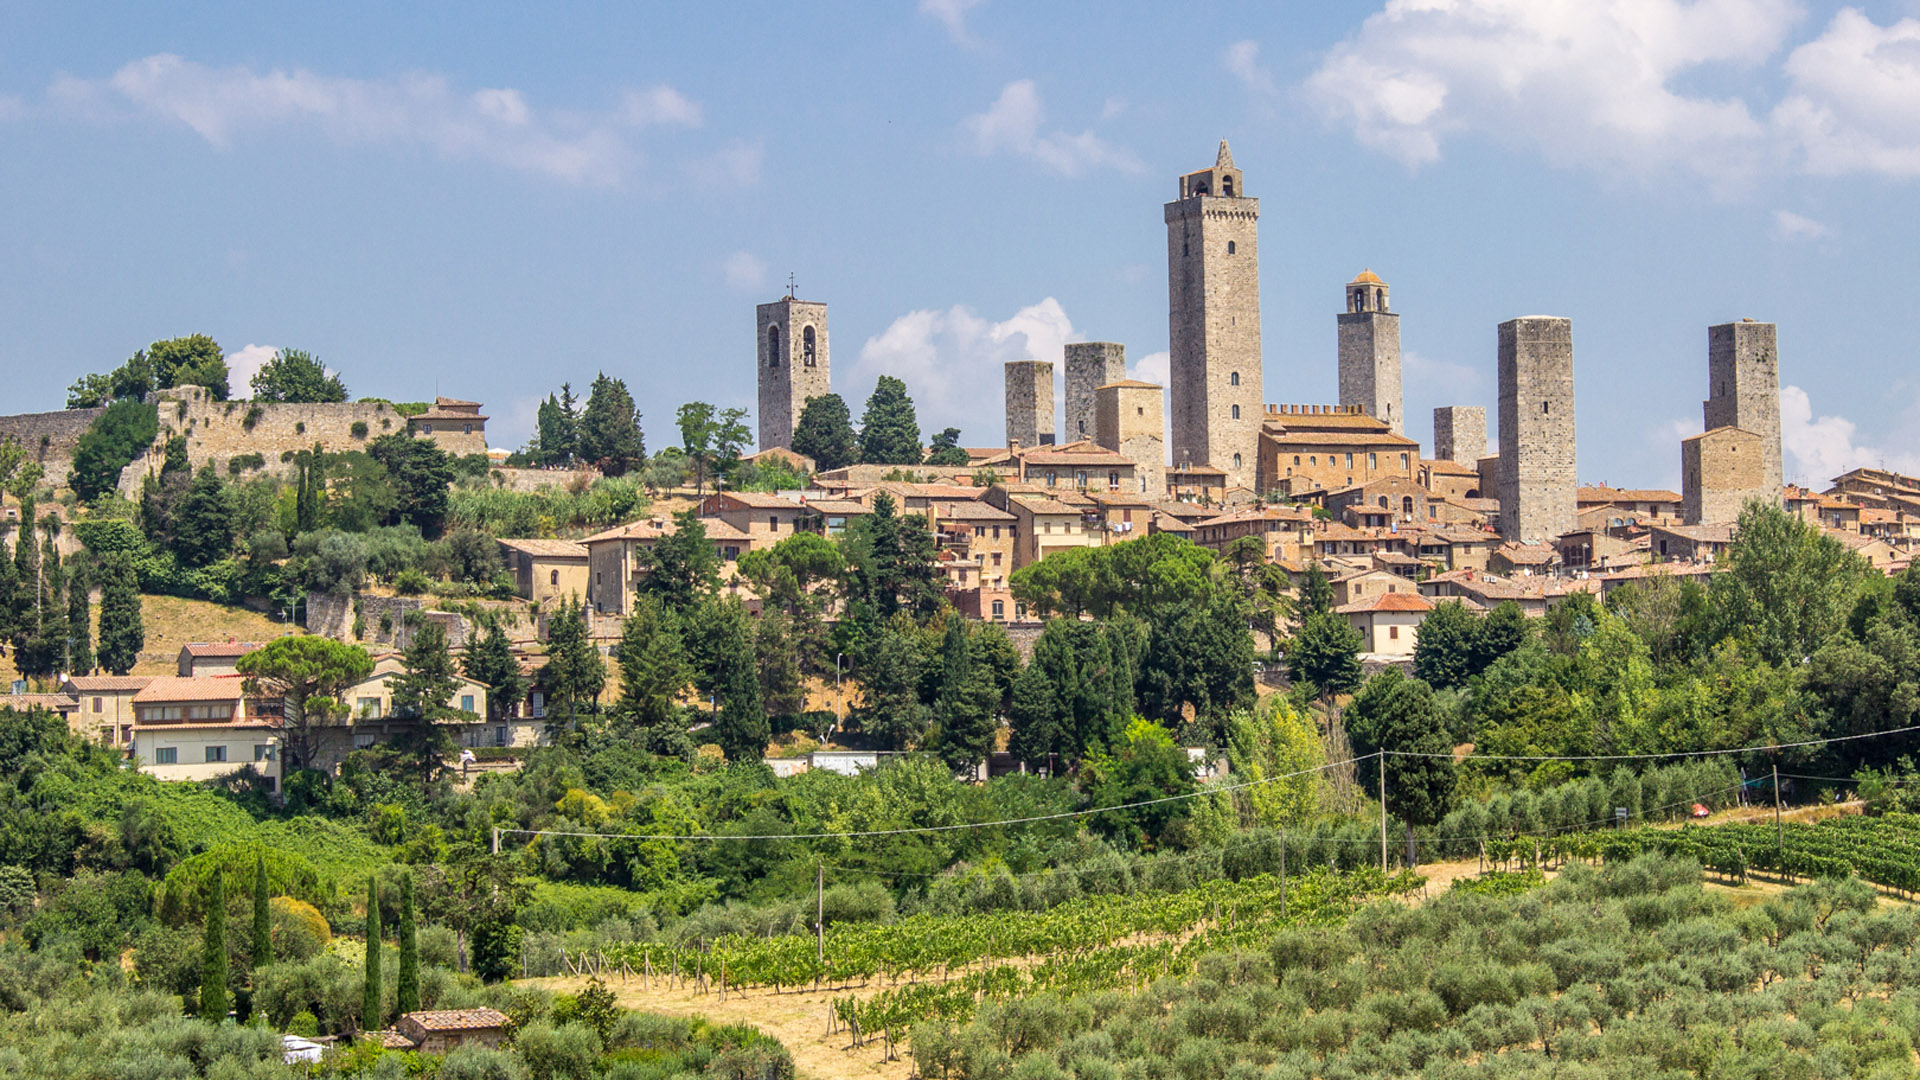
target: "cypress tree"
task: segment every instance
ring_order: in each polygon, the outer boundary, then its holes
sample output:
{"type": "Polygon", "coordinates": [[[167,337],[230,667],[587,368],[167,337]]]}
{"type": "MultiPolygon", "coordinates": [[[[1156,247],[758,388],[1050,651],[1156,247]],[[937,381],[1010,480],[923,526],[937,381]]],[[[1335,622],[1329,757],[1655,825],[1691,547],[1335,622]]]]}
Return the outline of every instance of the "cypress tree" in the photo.
{"type": "Polygon", "coordinates": [[[398,968],[396,978],[396,1016],[404,1015],[420,1008],[416,921],[412,880],[409,873],[401,880],[401,914],[397,933],[398,943],[398,968]]]}
{"type": "Polygon", "coordinates": [[[226,903],[223,872],[216,867],[212,877],[203,937],[202,977],[199,999],[199,1013],[202,1019],[215,1024],[224,1021],[229,1011],[228,978],[228,961],[225,937],[226,903]]]}
{"type": "Polygon", "coordinates": [[[861,460],[868,464],[919,465],[922,460],[919,431],[914,405],[902,380],[884,375],[878,378],[874,393],[870,396],[863,414],[860,441],[861,460]]]}
{"type": "Polygon", "coordinates": [[[817,468],[823,470],[837,469],[856,463],[859,455],[859,442],[852,426],[850,411],[841,395],[831,393],[808,398],[793,432],[791,449],[814,459],[817,468]]]}
{"type": "Polygon", "coordinates": [[[90,612],[90,593],[92,576],[82,564],[76,561],[71,568],[67,583],[68,618],[69,634],[72,641],[68,656],[67,670],[72,674],[91,674],[96,667],[92,642],[92,632],[90,612]]]}
{"type": "Polygon", "coordinates": [[[102,588],[98,660],[99,666],[114,675],[126,675],[137,661],[140,650],[144,647],[141,595],[131,557],[125,552],[111,552],[101,563],[101,582],[102,588]]]}
{"type": "Polygon", "coordinates": [[[253,968],[257,970],[272,964],[273,956],[270,928],[269,885],[263,854],[256,856],[256,869],[253,892],[253,908],[251,954],[253,968]]]}
{"type": "Polygon", "coordinates": [[[378,887],[376,879],[369,875],[367,898],[365,980],[363,994],[361,1021],[361,1030],[378,1030],[382,1019],[381,936],[378,887]]]}

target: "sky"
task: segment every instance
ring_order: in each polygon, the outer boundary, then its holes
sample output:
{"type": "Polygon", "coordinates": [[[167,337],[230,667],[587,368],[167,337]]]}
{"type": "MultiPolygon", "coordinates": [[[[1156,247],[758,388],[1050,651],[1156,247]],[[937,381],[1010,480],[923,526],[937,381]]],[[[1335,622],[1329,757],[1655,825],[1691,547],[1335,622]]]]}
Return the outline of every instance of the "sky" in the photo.
{"type": "Polygon", "coordinates": [[[1838,5],[1780,0],[1407,0],[1249,5],[902,0],[898,3],[693,5],[37,4],[0,5],[0,413],[59,409],[74,378],[115,366],[151,340],[202,331],[223,343],[243,395],[246,374],[281,346],[313,351],[360,396],[482,400],[494,446],[520,447],[546,394],[613,374],[635,394],[651,448],[674,443],[673,412],[685,400],[754,406],[754,306],[786,293],[829,303],[833,384],[857,415],[880,373],[905,378],[926,434],[954,424],[968,446],[1002,439],[1002,362],[1058,358],[1067,340],[1122,341],[1136,376],[1164,381],[1168,343],[1164,204],[1181,173],[1210,166],[1224,137],[1260,206],[1265,397],[1276,404],[1336,401],[1335,324],[1345,282],[1367,267],[1389,282],[1402,327],[1408,433],[1430,450],[1433,406],[1495,404],[1496,324],[1526,314],[1573,319],[1581,481],[1678,488],[1680,438],[1700,431],[1708,325],[1748,317],[1778,323],[1787,479],[1817,485],[1855,465],[1920,470],[1920,354],[1912,295],[1920,273],[1920,0],[1838,5]]]}

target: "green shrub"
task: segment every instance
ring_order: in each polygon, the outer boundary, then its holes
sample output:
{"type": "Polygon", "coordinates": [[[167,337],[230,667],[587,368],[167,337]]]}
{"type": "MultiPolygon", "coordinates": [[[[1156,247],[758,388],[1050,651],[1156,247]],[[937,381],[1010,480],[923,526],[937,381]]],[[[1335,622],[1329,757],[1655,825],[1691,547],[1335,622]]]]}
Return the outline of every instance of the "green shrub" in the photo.
{"type": "Polygon", "coordinates": [[[432,581],[421,570],[409,568],[400,572],[394,579],[394,590],[400,595],[410,596],[423,594],[432,588],[432,581]]]}
{"type": "Polygon", "coordinates": [[[364,439],[368,436],[369,430],[366,421],[354,421],[350,426],[350,436],[356,439],[364,439]]]}
{"type": "Polygon", "coordinates": [[[92,423],[76,444],[68,485],[81,501],[88,502],[117,487],[122,470],[150,447],[158,433],[158,407],[133,399],[121,399],[112,403],[92,423]]]}
{"type": "Polygon", "coordinates": [[[264,407],[259,404],[252,404],[243,418],[242,425],[244,430],[251,432],[264,414],[264,407]]]}
{"type": "Polygon", "coordinates": [[[265,462],[263,455],[257,452],[235,455],[228,459],[227,467],[230,475],[239,476],[242,472],[264,468],[265,462]]]}

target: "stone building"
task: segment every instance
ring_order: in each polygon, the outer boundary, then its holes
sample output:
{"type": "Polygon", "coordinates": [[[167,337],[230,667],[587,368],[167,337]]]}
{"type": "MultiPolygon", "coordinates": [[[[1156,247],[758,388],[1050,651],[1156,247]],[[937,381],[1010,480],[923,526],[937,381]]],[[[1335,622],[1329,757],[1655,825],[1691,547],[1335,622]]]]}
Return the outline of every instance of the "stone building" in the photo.
{"type": "Polygon", "coordinates": [[[1532,315],[1502,323],[1498,329],[1498,362],[1500,455],[1498,485],[1502,534],[1509,539],[1549,542],[1575,527],[1577,483],[1575,413],[1571,319],[1532,315]]]}
{"type": "Polygon", "coordinates": [[[1361,407],[1364,412],[1385,421],[1395,435],[1404,433],[1402,393],[1400,331],[1397,315],[1389,310],[1389,286],[1370,270],[1364,270],[1346,286],[1346,310],[1337,316],[1339,404],[1361,407]]]}
{"type": "Polygon", "coordinates": [[[829,351],[826,303],[799,301],[791,293],[779,300],[756,306],[758,394],[758,449],[789,447],[800,416],[809,398],[830,393],[829,351]]]}
{"type": "Polygon", "coordinates": [[[1682,520],[1687,525],[1736,522],[1747,502],[1772,498],[1774,489],[1769,489],[1762,436],[1736,427],[1719,427],[1681,442],[1682,520]]]}
{"type": "Polygon", "coordinates": [[[1065,407],[1064,430],[1068,441],[1096,438],[1097,426],[1096,391],[1101,387],[1126,380],[1124,345],[1110,342],[1080,342],[1065,345],[1065,407]]]}
{"type": "Polygon", "coordinates": [[[1095,394],[1095,443],[1132,461],[1139,494],[1157,498],[1166,492],[1165,468],[1166,452],[1164,433],[1163,388],[1156,384],[1135,380],[1122,379],[1100,386],[1095,394]]]}
{"type": "Polygon", "coordinates": [[[1307,405],[1278,405],[1265,407],[1258,453],[1266,492],[1283,488],[1296,497],[1307,490],[1338,490],[1392,476],[1414,481],[1420,460],[1419,447],[1415,441],[1393,432],[1384,420],[1366,414],[1357,406],[1307,405]]]}
{"type": "Polygon", "coordinates": [[[1485,408],[1476,406],[1442,406],[1434,409],[1434,459],[1450,461],[1472,468],[1480,457],[1486,456],[1487,436],[1485,408]]]}
{"type": "Polygon", "coordinates": [[[1171,462],[1176,466],[1209,465],[1225,470],[1225,487],[1257,488],[1256,464],[1262,404],[1262,362],[1257,248],[1258,200],[1245,197],[1242,177],[1223,139],[1214,166],[1179,178],[1177,199],[1163,206],[1168,236],[1170,327],[1171,462]]]}
{"type": "Polygon", "coordinates": [[[1783,483],[1776,324],[1746,320],[1709,327],[1709,398],[1703,402],[1704,426],[1709,431],[1724,427],[1738,428],[1759,435],[1762,469],[1760,486],[1762,497],[1776,504],[1781,501],[1783,483]]]}
{"type": "Polygon", "coordinates": [[[1054,365],[1049,361],[1022,360],[1005,363],[1005,401],[1006,445],[1028,447],[1052,444],[1056,441],[1054,395],[1054,365]]]}
{"type": "Polygon", "coordinates": [[[533,602],[543,610],[557,610],[559,604],[569,599],[576,603],[585,603],[590,579],[588,550],[583,544],[563,539],[532,538],[497,540],[507,571],[514,577],[517,594],[533,602]]]}

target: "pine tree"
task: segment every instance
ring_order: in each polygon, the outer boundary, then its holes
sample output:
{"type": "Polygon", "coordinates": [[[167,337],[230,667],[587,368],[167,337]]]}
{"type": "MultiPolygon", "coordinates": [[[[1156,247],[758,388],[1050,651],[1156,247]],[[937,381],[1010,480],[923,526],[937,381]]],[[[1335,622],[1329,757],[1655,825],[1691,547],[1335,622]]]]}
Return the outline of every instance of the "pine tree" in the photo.
{"type": "Polygon", "coordinates": [[[141,595],[131,557],[127,552],[111,552],[104,557],[100,566],[102,592],[100,606],[98,663],[101,668],[114,675],[126,675],[136,663],[144,642],[141,595]]]}
{"type": "Polygon", "coordinates": [[[1059,702],[1047,673],[1037,665],[1028,665],[1013,681],[1009,714],[1011,728],[1010,751],[1023,762],[1036,767],[1047,765],[1050,756],[1060,749],[1062,731],[1059,702]]]}
{"type": "Polygon", "coordinates": [[[256,869],[253,892],[251,959],[253,969],[257,972],[273,963],[273,949],[271,937],[270,894],[268,877],[264,862],[264,854],[256,855],[256,869]]]}
{"type": "Polygon", "coordinates": [[[932,710],[932,719],[938,730],[937,747],[942,758],[954,769],[977,765],[990,752],[997,727],[996,707],[1000,694],[990,671],[975,661],[966,621],[957,612],[949,611],[942,649],[940,682],[932,710]]]}
{"type": "Polygon", "coordinates": [[[635,729],[635,737],[649,753],[680,753],[686,742],[686,727],[676,700],[690,682],[691,674],[676,622],[657,600],[645,594],[635,594],[633,610],[628,615],[617,652],[620,671],[621,694],[617,714],[635,729]]]}
{"type": "Polygon", "coordinates": [[[560,609],[549,623],[547,652],[548,662],[542,676],[549,695],[566,700],[568,725],[575,722],[579,700],[595,700],[605,687],[606,671],[604,660],[589,638],[582,606],[570,600],[563,600],[560,609]]]}
{"type": "Polygon", "coordinates": [[[582,460],[595,464],[605,475],[618,476],[645,463],[645,449],[638,411],[624,381],[601,373],[594,379],[586,405],[579,417],[576,430],[576,449],[582,460]]]}
{"type": "Polygon", "coordinates": [[[860,446],[861,462],[871,464],[918,465],[922,461],[920,439],[914,405],[902,380],[884,375],[878,378],[875,390],[868,400],[861,422],[860,446]]]}
{"type": "Polygon", "coordinates": [[[444,754],[451,750],[451,739],[438,720],[467,717],[449,704],[461,686],[448,646],[444,628],[436,622],[426,622],[417,627],[402,654],[403,670],[392,678],[390,685],[395,718],[407,722],[398,739],[424,789],[438,777],[444,754]]]}
{"type": "Polygon", "coordinates": [[[850,412],[843,398],[837,394],[831,393],[808,398],[795,428],[790,449],[813,459],[818,470],[838,469],[857,462],[859,454],[859,442],[852,426],[850,412]]]}
{"type": "Polygon", "coordinates": [[[478,640],[467,647],[462,658],[462,669],[465,676],[488,686],[488,712],[493,719],[502,719],[514,716],[520,702],[526,697],[528,684],[512,651],[511,643],[504,628],[498,619],[492,619],[478,640]]]}
{"type": "Polygon", "coordinates": [[[718,640],[712,679],[720,704],[720,712],[714,722],[712,734],[730,763],[758,761],[763,757],[771,734],[763,706],[751,634],[744,607],[737,599],[723,600],[721,617],[729,630],[718,640]]]}
{"type": "Polygon", "coordinates": [[[801,668],[798,636],[794,631],[793,618],[777,610],[764,613],[755,624],[753,639],[763,706],[770,717],[795,717],[805,710],[806,695],[801,668]]]}
{"type": "Polygon", "coordinates": [[[199,1014],[202,1019],[214,1023],[225,1021],[229,1010],[228,977],[228,958],[225,937],[226,908],[224,874],[216,868],[210,881],[207,911],[203,934],[202,974],[199,1001],[199,1014]]]}
{"type": "Polygon", "coordinates": [[[226,485],[209,464],[195,474],[185,493],[175,517],[172,549],[182,565],[189,568],[203,567],[228,556],[233,547],[232,500],[226,485]]]}
{"type": "Polygon", "coordinates": [[[1326,613],[1332,609],[1334,595],[1332,585],[1324,570],[1318,562],[1311,562],[1303,577],[1299,592],[1299,611],[1303,618],[1309,615],[1326,613]]]}
{"type": "Polygon", "coordinates": [[[376,878],[369,875],[367,897],[365,972],[361,1017],[361,1029],[367,1031],[378,1030],[383,1020],[381,958],[381,934],[378,886],[376,878]]]}
{"type": "Polygon", "coordinates": [[[402,1016],[420,1009],[419,966],[413,884],[411,874],[406,874],[401,881],[401,909],[398,930],[398,967],[396,975],[396,1015],[402,1016]]]}

